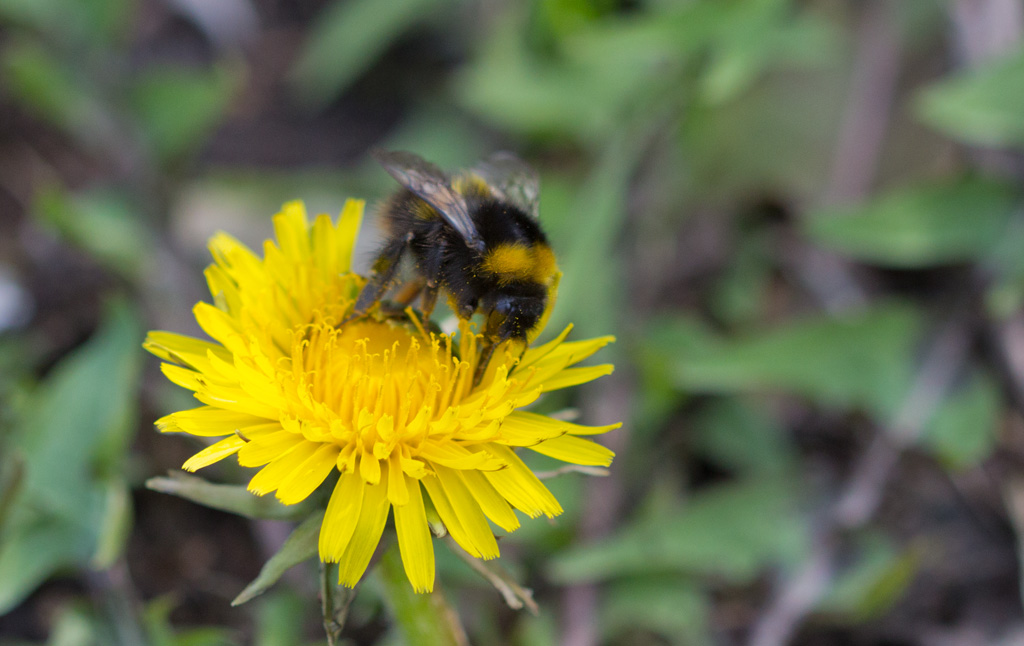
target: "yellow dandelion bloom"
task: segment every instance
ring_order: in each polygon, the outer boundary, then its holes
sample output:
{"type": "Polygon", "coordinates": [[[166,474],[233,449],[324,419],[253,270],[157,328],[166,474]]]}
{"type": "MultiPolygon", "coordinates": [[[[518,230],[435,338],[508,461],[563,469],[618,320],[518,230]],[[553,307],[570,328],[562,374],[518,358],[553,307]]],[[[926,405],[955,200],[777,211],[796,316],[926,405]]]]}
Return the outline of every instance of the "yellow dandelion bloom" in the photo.
{"type": "Polygon", "coordinates": [[[247,487],[258,496],[273,492],[284,505],[302,501],[338,471],[318,539],[321,560],[339,563],[340,583],[354,587],[365,572],[391,512],[407,577],[417,591],[431,591],[434,578],[434,556],[427,512],[435,512],[456,542],[476,558],[492,559],[500,553],[489,522],[509,532],[520,525],[515,509],[531,517],[559,515],[563,508],[514,451],[520,446],[575,465],[609,465],[613,452],[581,436],[603,433],[620,425],[585,427],[523,410],[545,392],[587,382],[611,372],[613,366],[572,367],[614,339],[610,337],[568,342],[568,329],[552,341],[516,356],[498,351],[478,386],[473,383],[480,342],[464,323],[458,335],[429,333],[420,327],[366,317],[343,324],[366,279],[349,271],[364,202],[349,200],[336,224],[322,214],[310,226],[301,202],[288,203],[274,219],[276,242],[266,241],[262,259],[229,235],[219,233],[209,241],[214,263],[204,272],[215,304],[201,302],[193,309],[197,320],[212,342],[167,332],[150,332],[144,347],[163,360],[162,371],[174,383],[192,391],[202,406],[170,414],[156,422],[161,431],[222,438],[190,458],[183,467],[191,472],[235,454],[241,466],[259,468],[247,487]]]}

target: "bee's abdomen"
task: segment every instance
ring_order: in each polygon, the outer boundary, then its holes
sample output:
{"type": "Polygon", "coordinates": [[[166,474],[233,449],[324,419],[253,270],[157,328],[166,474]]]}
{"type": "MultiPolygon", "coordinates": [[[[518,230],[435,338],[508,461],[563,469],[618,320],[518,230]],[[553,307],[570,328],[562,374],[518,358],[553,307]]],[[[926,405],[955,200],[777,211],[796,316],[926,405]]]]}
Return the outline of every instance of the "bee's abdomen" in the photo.
{"type": "Polygon", "coordinates": [[[481,264],[482,269],[495,277],[500,285],[518,281],[532,282],[544,285],[550,284],[557,270],[557,266],[554,254],[547,244],[540,242],[529,244],[521,242],[506,242],[497,244],[487,249],[481,264]]]}

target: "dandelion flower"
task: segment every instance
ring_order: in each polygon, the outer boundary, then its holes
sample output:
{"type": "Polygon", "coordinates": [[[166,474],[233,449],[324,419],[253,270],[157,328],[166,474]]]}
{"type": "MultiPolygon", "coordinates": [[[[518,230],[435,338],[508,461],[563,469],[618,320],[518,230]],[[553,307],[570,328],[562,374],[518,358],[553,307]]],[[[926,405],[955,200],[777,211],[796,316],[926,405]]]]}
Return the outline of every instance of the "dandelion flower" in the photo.
{"type": "Polygon", "coordinates": [[[338,471],[318,538],[321,561],[338,563],[340,583],[353,588],[364,574],[392,512],[404,568],[415,591],[431,591],[434,579],[434,556],[428,518],[440,518],[455,541],[476,558],[493,559],[500,554],[490,523],[511,532],[520,525],[515,509],[530,517],[559,515],[563,508],[516,453],[519,447],[577,465],[609,465],[613,452],[581,436],[603,433],[620,425],[585,427],[523,410],[546,392],[588,382],[611,372],[612,366],[572,367],[614,339],[610,337],[568,342],[568,328],[549,343],[528,349],[519,357],[499,349],[479,384],[472,384],[481,342],[465,322],[454,335],[427,332],[422,325],[367,317],[344,323],[366,279],[350,271],[352,254],[363,211],[363,201],[349,200],[336,224],[323,214],[310,225],[301,202],[288,203],[274,219],[276,241],[265,241],[263,259],[225,233],[214,235],[209,244],[214,261],[204,272],[215,304],[201,302],[193,308],[197,321],[213,342],[162,331],[150,332],[144,347],[163,360],[162,372],[174,383],[192,391],[202,406],[170,414],[156,422],[159,430],[221,439],[191,457],[182,467],[192,472],[235,454],[240,465],[259,469],[247,486],[257,496],[273,492],[286,506],[303,501],[338,471]]]}

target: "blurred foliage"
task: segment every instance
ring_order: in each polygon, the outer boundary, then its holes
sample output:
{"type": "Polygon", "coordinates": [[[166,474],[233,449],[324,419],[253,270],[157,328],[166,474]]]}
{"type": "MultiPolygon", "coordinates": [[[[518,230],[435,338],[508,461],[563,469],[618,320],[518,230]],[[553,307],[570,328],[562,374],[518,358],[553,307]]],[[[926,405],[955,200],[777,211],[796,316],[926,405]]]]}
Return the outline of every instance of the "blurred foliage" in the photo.
{"type": "Polygon", "coordinates": [[[881,197],[871,203],[847,209],[844,213],[817,214],[808,219],[808,234],[826,246],[854,258],[881,266],[900,268],[923,268],[985,257],[1003,236],[1019,202],[1019,197],[1011,187],[1001,183],[973,178],[960,180],[950,185],[907,188],[881,197]]]}
{"type": "MultiPolygon", "coordinates": [[[[564,596],[571,585],[599,585],[588,625],[602,644],[737,644],[818,544],[823,524],[876,436],[909,443],[867,524],[834,535],[838,556],[832,576],[795,643],[907,643],[906,634],[981,634],[992,643],[1024,622],[1016,590],[1019,520],[1012,508],[1022,456],[1024,270],[1021,166],[1024,141],[1024,47],[1011,19],[998,39],[954,3],[937,0],[534,0],[527,2],[413,0],[231,1],[0,0],[0,277],[10,276],[25,298],[1,297],[0,331],[0,644],[322,644],[309,526],[272,530],[307,513],[247,494],[242,469],[219,465],[206,479],[162,472],[176,468],[194,447],[151,438],[151,420],[179,405],[138,349],[143,327],[190,332],[189,310],[202,293],[205,238],[221,228],[256,246],[269,229],[263,215],[286,199],[304,198],[314,210],[337,211],[346,196],[383,199],[394,183],[367,159],[370,145],[410,149],[445,167],[468,166],[495,149],[513,149],[536,165],[542,177],[542,216],[564,274],[551,330],[573,321],[580,336],[615,333],[616,375],[591,390],[544,402],[547,411],[576,406],[588,423],[627,422],[610,440],[619,453],[608,481],[567,475],[548,481],[567,511],[556,523],[532,522],[502,540],[505,566],[535,591],[542,613],[512,615],[496,592],[438,545],[438,579],[473,643],[558,644],[579,618],[564,596]],[[938,331],[950,320],[964,321],[966,357],[926,406],[918,395],[938,331]],[[175,493],[220,511],[162,502],[143,487],[175,493]],[[213,529],[222,510],[243,517],[252,531],[213,529]],[[862,187],[837,197],[846,169],[862,187]],[[901,429],[909,401],[921,428],[901,429]]],[[[350,609],[351,644],[389,644],[454,641],[443,607],[409,594],[387,557],[350,609]]],[[[371,225],[360,250],[364,263],[375,245],[371,225]]]]}
{"type": "Polygon", "coordinates": [[[4,453],[19,464],[20,478],[11,478],[12,498],[6,506],[0,550],[0,612],[9,610],[57,570],[78,564],[106,568],[119,556],[130,528],[131,508],[123,472],[127,443],[136,426],[136,387],[141,361],[136,348],[141,339],[140,325],[125,303],[112,307],[107,323],[90,343],[65,359],[33,392],[23,414],[5,440],[4,453]]]}
{"type": "Polygon", "coordinates": [[[1019,116],[1024,100],[1024,54],[1016,52],[1001,59],[988,62],[980,67],[958,75],[927,89],[919,98],[918,108],[922,118],[929,124],[957,138],[973,143],[990,146],[1019,146],[1024,144],[1024,130],[1019,116]]]}

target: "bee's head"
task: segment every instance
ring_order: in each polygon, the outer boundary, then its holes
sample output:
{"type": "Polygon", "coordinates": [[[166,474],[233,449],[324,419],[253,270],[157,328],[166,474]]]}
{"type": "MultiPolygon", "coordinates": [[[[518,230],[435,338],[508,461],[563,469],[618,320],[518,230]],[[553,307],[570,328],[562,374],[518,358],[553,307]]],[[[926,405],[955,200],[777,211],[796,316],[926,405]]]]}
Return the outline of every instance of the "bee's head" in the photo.
{"type": "Polygon", "coordinates": [[[509,292],[498,292],[488,304],[487,334],[500,340],[514,339],[525,340],[529,332],[535,328],[544,313],[546,302],[546,294],[543,290],[531,289],[521,289],[509,292]]]}

